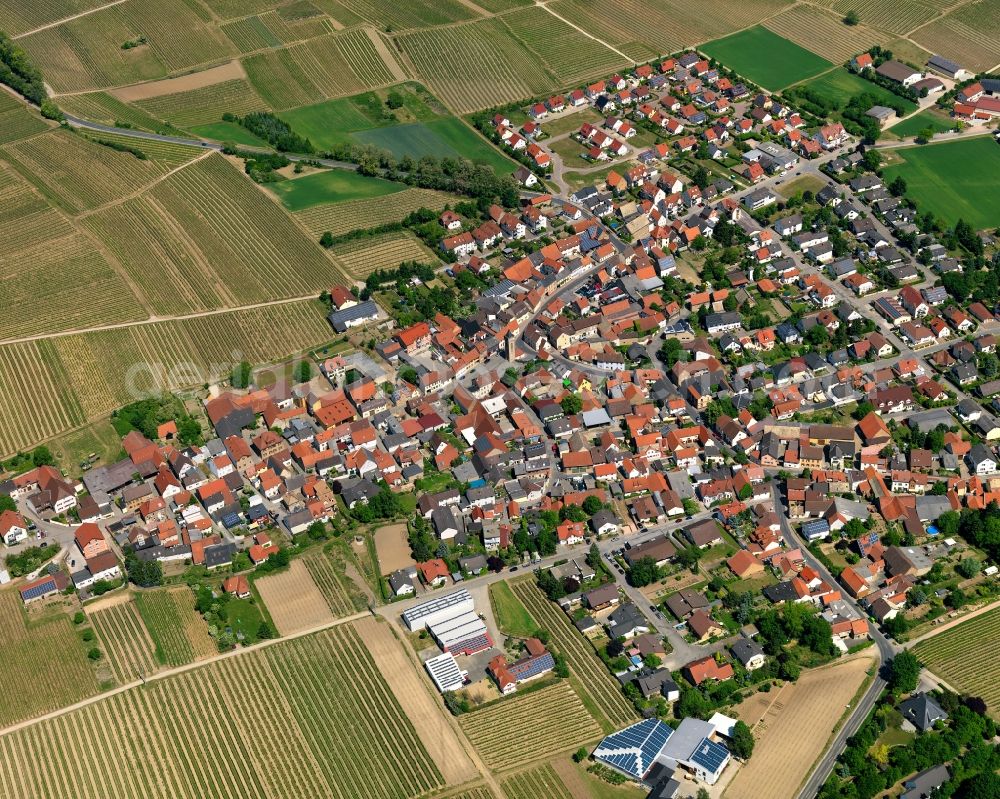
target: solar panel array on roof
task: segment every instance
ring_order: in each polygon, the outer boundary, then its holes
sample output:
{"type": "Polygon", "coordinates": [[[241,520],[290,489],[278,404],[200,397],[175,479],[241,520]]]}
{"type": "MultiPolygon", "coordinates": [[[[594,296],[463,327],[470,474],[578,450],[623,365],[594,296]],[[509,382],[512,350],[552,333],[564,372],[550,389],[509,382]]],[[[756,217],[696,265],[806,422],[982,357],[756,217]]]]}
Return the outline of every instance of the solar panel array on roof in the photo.
{"type": "Polygon", "coordinates": [[[604,739],[594,752],[594,757],[639,780],[647,773],[673,733],[673,728],[658,719],[647,719],[608,736],[604,739]]]}
{"type": "Polygon", "coordinates": [[[550,652],[545,652],[544,654],[512,664],[509,668],[510,672],[517,680],[521,681],[528,680],[545,672],[554,669],[555,665],[554,658],[550,652]]]}
{"type": "Polygon", "coordinates": [[[723,746],[705,737],[698,745],[695,750],[690,756],[690,760],[712,774],[716,773],[729,757],[729,751],[723,746]]]}
{"type": "Polygon", "coordinates": [[[46,579],[26,588],[21,591],[22,600],[26,602],[43,596],[56,588],[54,580],[50,579],[46,579]]]}

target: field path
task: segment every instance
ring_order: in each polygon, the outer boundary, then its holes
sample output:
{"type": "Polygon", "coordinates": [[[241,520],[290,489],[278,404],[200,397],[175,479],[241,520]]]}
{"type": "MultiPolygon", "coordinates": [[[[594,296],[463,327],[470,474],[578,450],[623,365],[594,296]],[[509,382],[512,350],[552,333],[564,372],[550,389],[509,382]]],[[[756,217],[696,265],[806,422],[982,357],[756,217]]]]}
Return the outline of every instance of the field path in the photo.
{"type": "Polygon", "coordinates": [[[970,613],[958,617],[942,625],[936,627],[928,632],[902,644],[902,649],[907,649],[925,640],[933,637],[951,628],[992,610],[1000,606],[1000,599],[982,607],[970,613]]]}
{"type": "Polygon", "coordinates": [[[65,23],[124,3],[127,0],[114,0],[107,4],[83,11],[76,14],[44,25],[11,37],[13,39],[20,39],[45,30],[59,26],[65,23]]]}
{"type": "Polygon", "coordinates": [[[1,737],[49,719],[53,719],[145,684],[192,671],[214,662],[236,657],[268,647],[322,631],[342,624],[369,618],[371,614],[367,611],[300,631],[289,636],[263,641],[249,648],[238,648],[230,652],[220,653],[208,658],[158,672],[144,680],[135,680],[76,703],[42,715],[16,723],[0,730],[1,737]]]}

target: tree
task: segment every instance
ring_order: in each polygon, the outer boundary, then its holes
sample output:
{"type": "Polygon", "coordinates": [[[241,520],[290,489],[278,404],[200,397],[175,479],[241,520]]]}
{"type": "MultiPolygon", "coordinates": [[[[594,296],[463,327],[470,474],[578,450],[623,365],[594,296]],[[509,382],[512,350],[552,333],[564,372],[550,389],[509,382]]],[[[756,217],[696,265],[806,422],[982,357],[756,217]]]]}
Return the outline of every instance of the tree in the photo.
{"type": "Polygon", "coordinates": [[[307,360],[302,360],[297,363],[293,372],[293,380],[297,383],[304,383],[310,381],[313,375],[313,367],[311,362],[307,360]]]}
{"type": "Polygon", "coordinates": [[[257,636],[258,640],[267,640],[275,638],[275,631],[266,620],[262,620],[258,627],[257,636]]]}
{"type": "Polygon", "coordinates": [[[893,691],[900,693],[909,693],[915,690],[918,684],[921,665],[918,659],[910,651],[903,651],[896,655],[890,662],[888,684],[893,691]]]}
{"type": "Polygon", "coordinates": [[[98,661],[101,657],[101,651],[96,647],[92,647],[94,648],[89,649],[87,654],[88,658],[92,661],[98,661]]]}
{"type": "Polygon", "coordinates": [[[130,581],[141,587],[150,587],[162,584],[162,566],[158,560],[145,561],[138,558],[130,548],[125,555],[125,567],[130,581]]]}
{"type": "Polygon", "coordinates": [[[597,496],[590,495],[583,501],[582,506],[583,510],[590,516],[593,516],[603,508],[603,504],[597,496]]]}
{"type": "Polygon", "coordinates": [[[965,605],[967,601],[967,596],[964,591],[958,588],[954,588],[945,599],[944,604],[955,611],[965,605]]]}
{"type": "Polygon", "coordinates": [[[581,747],[574,753],[573,758],[574,762],[580,763],[587,759],[590,756],[588,751],[585,747],[581,747]]]}
{"type": "Polygon", "coordinates": [[[981,566],[981,562],[976,557],[970,556],[961,560],[955,567],[956,571],[963,577],[970,579],[979,573],[981,566]]]}
{"type": "Polygon", "coordinates": [[[73,621],[74,625],[79,625],[83,623],[86,619],[85,615],[82,611],[78,611],[74,614],[73,621]]]}
{"type": "Polygon", "coordinates": [[[859,421],[865,417],[874,410],[874,405],[866,399],[865,401],[859,402],[856,408],[851,414],[854,419],[859,421]]]}
{"type": "Polygon", "coordinates": [[[862,158],[862,164],[867,171],[874,172],[878,170],[881,164],[881,155],[877,150],[871,149],[866,149],[862,158]]]}
{"type": "Polygon", "coordinates": [[[386,104],[389,108],[394,110],[404,106],[404,99],[401,93],[397,91],[390,91],[387,96],[386,104]]]}
{"type": "Polygon", "coordinates": [[[930,142],[934,135],[934,131],[932,127],[927,127],[920,130],[916,135],[915,141],[919,144],[926,144],[930,142]]]}
{"type": "Polygon", "coordinates": [[[815,346],[820,346],[829,341],[829,334],[826,327],[821,324],[816,324],[808,330],[805,336],[807,342],[815,346]]]}
{"type": "Polygon", "coordinates": [[[7,511],[17,512],[17,506],[15,501],[8,495],[0,495],[0,513],[7,511]]]}
{"type": "Polygon", "coordinates": [[[247,388],[250,386],[252,374],[252,367],[250,363],[242,360],[232,371],[230,380],[232,387],[240,389],[247,388]]]}
{"type": "Polygon", "coordinates": [[[738,720],[733,728],[730,744],[730,749],[734,755],[743,760],[749,759],[753,752],[755,741],[752,732],[749,727],[745,722],[738,720]]]}
{"type": "Polygon", "coordinates": [[[696,799],[710,799],[710,794],[708,790],[704,787],[700,787],[697,792],[696,799]]]}
{"type": "Polygon", "coordinates": [[[955,794],[956,799],[994,799],[1000,795],[1000,777],[995,773],[981,773],[963,782],[955,794]]]}
{"type": "Polygon", "coordinates": [[[850,26],[855,26],[859,23],[860,19],[858,13],[852,9],[846,13],[843,19],[844,24],[850,26]]]}
{"type": "Polygon", "coordinates": [[[574,522],[582,522],[586,520],[587,514],[581,506],[573,504],[567,504],[562,507],[559,512],[559,518],[564,521],[567,520],[574,522]]]}
{"type": "Polygon", "coordinates": [[[332,233],[329,231],[325,231],[322,235],[319,242],[323,247],[329,249],[334,245],[334,239],[332,233]]]}
{"type": "Polygon", "coordinates": [[[709,185],[710,181],[710,175],[704,166],[699,165],[692,174],[692,181],[699,187],[703,189],[709,185]]]}
{"type": "Polygon", "coordinates": [[[895,197],[900,197],[906,193],[907,188],[907,184],[904,178],[900,175],[895,178],[889,183],[888,188],[889,192],[895,197]]]}
{"type": "Polygon", "coordinates": [[[601,555],[600,550],[596,542],[592,544],[586,557],[586,564],[596,571],[600,567],[601,561],[601,555]]]}
{"type": "Polygon", "coordinates": [[[561,400],[560,405],[563,411],[567,415],[571,415],[578,414],[582,409],[582,400],[578,394],[572,393],[567,395],[561,400]]]}
{"type": "Polygon", "coordinates": [[[650,556],[646,556],[635,561],[631,566],[629,574],[629,581],[633,586],[640,587],[648,585],[659,579],[660,572],[655,559],[650,556]]]}

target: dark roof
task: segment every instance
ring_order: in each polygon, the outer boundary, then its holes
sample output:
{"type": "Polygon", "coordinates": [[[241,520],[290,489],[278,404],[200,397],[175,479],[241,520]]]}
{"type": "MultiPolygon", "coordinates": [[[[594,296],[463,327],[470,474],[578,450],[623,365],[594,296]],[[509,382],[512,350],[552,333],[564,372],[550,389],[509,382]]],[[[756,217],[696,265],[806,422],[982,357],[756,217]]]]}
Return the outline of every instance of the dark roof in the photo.
{"type": "Polygon", "coordinates": [[[925,693],[919,693],[900,703],[899,708],[904,717],[920,730],[926,730],[932,727],[937,720],[945,720],[949,717],[932,696],[925,693]]]}

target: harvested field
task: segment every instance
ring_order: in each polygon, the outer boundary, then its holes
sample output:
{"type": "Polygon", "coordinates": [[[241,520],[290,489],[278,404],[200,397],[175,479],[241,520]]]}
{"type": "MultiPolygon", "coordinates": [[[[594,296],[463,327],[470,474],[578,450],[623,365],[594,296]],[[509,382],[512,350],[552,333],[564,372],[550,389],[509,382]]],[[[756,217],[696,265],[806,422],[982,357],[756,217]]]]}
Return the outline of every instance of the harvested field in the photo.
{"type": "Polygon", "coordinates": [[[403,262],[413,260],[425,263],[437,264],[437,257],[419,240],[409,232],[383,234],[377,237],[350,242],[335,247],[330,251],[339,265],[343,273],[354,279],[362,280],[369,274],[379,269],[393,269],[403,262]]]}
{"type": "Polygon", "coordinates": [[[550,91],[556,87],[556,78],[539,65],[538,57],[515,39],[498,17],[462,25],[400,34],[395,39],[434,93],[453,111],[463,114],[550,91]]]}
{"type": "Polygon", "coordinates": [[[195,90],[244,79],[246,76],[241,63],[236,59],[224,64],[178,77],[149,82],[113,89],[108,93],[124,103],[135,103],[165,96],[189,93],[195,90]]]}
{"type": "Polygon", "coordinates": [[[600,737],[601,728],[589,713],[568,682],[564,680],[553,685],[527,693],[521,693],[504,699],[489,707],[464,714],[459,719],[461,726],[491,770],[498,771],[518,764],[517,752],[518,742],[530,737],[532,741],[529,757],[539,759],[574,748],[600,737]]]}
{"type": "Polygon", "coordinates": [[[178,666],[216,654],[217,648],[214,642],[208,635],[206,626],[200,615],[195,611],[193,594],[187,587],[183,588],[143,591],[136,595],[136,606],[154,645],[154,658],[158,663],[168,666],[178,666]]]}
{"type": "Polygon", "coordinates": [[[423,743],[447,784],[459,784],[478,777],[478,772],[465,751],[449,717],[436,696],[432,696],[430,686],[417,671],[418,666],[411,658],[395,635],[389,623],[376,618],[366,618],[352,623],[393,695],[416,728],[417,738],[423,743]]]}
{"type": "Polygon", "coordinates": [[[443,779],[358,637],[348,626],[220,659],[197,670],[159,680],[1,738],[0,793],[11,796],[71,796],[81,799],[122,799],[143,796],[177,799],[267,799],[271,797],[371,797],[375,799],[406,799],[442,787],[443,779]],[[77,762],[86,751],[89,763],[87,770],[67,768],[66,761],[77,762]],[[66,756],[53,756],[52,739],[60,740],[66,756]],[[254,692],[253,712],[248,711],[247,694],[254,692]],[[149,741],[167,741],[167,745],[150,746],[149,741]],[[101,748],[91,746],[94,739],[103,741],[101,748]]]}
{"type": "Polygon", "coordinates": [[[374,227],[391,222],[400,221],[408,214],[420,208],[427,208],[436,212],[443,210],[444,206],[462,199],[443,192],[416,188],[408,188],[394,194],[390,201],[379,197],[316,205],[295,213],[296,217],[309,233],[317,238],[327,231],[336,236],[355,230],[374,227]]]}
{"type": "MultiPolygon", "coordinates": [[[[96,694],[99,688],[94,672],[86,656],[88,645],[82,641],[60,603],[52,607],[34,608],[30,618],[23,608],[18,592],[10,587],[0,592],[0,660],[15,690],[7,690],[0,693],[0,725],[4,726],[52,711],[96,694]]],[[[11,796],[24,796],[24,791],[10,791],[9,787],[0,793],[11,796]]]]}
{"type": "Polygon", "coordinates": [[[100,416],[141,396],[198,385],[228,373],[241,359],[254,363],[269,362],[316,346],[331,339],[331,331],[324,317],[322,306],[316,300],[304,300],[251,309],[230,311],[175,321],[138,325],[125,328],[59,337],[53,343],[88,419],[100,416]]]}
{"type": "Polygon", "coordinates": [[[221,121],[223,114],[228,112],[240,116],[256,111],[268,110],[268,106],[245,79],[240,78],[200,88],[196,88],[174,94],[165,94],[137,102],[137,106],[151,116],[180,128],[221,121]]]}
{"type": "Polygon", "coordinates": [[[503,780],[501,784],[505,794],[511,799],[536,799],[536,797],[544,797],[554,799],[579,799],[573,796],[550,764],[544,764],[520,772],[503,780]]]}
{"type": "Polygon", "coordinates": [[[334,618],[323,595],[310,576],[310,572],[300,558],[291,562],[288,570],[254,580],[254,584],[279,633],[284,636],[327,623],[332,622],[334,618]]]}
{"type": "Polygon", "coordinates": [[[825,13],[812,6],[797,5],[767,20],[763,25],[772,31],[834,63],[841,63],[883,41],[885,37],[877,31],[862,24],[850,26],[844,24],[840,15],[825,13]]]}
{"type": "Polygon", "coordinates": [[[328,552],[316,551],[306,554],[302,559],[313,581],[323,597],[331,613],[338,618],[362,611],[367,607],[368,601],[364,592],[347,573],[348,565],[344,561],[343,556],[332,549],[328,552]]]}
{"type": "Polygon", "coordinates": [[[136,604],[124,593],[125,601],[94,611],[88,610],[88,615],[96,630],[118,684],[125,684],[150,674],[158,668],[154,655],[155,646],[144,625],[136,604]]]}
{"type": "Polygon", "coordinates": [[[756,799],[761,796],[793,796],[822,753],[833,731],[828,724],[815,724],[816,719],[838,720],[865,680],[867,671],[875,662],[870,652],[820,668],[805,671],[796,683],[784,687],[753,731],[756,739],[753,757],[740,768],[724,793],[726,799],[756,799]]]}
{"type": "Polygon", "coordinates": [[[911,651],[927,668],[958,691],[981,697],[985,700],[995,718],[1000,718],[1000,667],[995,654],[996,641],[1000,625],[1000,607],[957,625],[915,645],[911,651]]]}
{"type": "Polygon", "coordinates": [[[381,526],[373,533],[380,566],[381,574],[389,574],[399,569],[414,565],[408,541],[407,527],[405,523],[381,526]]]}
{"type": "Polygon", "coordinates": [[[607,727],[617,729],[635,721],[637,717],[632,705],[625,697],[617,681],[608,671],[588,641],[584,639],[557,605],[550,602],[531,580],[528,578],[511,584],[512,589],[536,622],[550,634],[552,647],[566,658],[571,673],[580,683],[584,692],[588,694],[593,704],[607,720],[607,727]]]}

